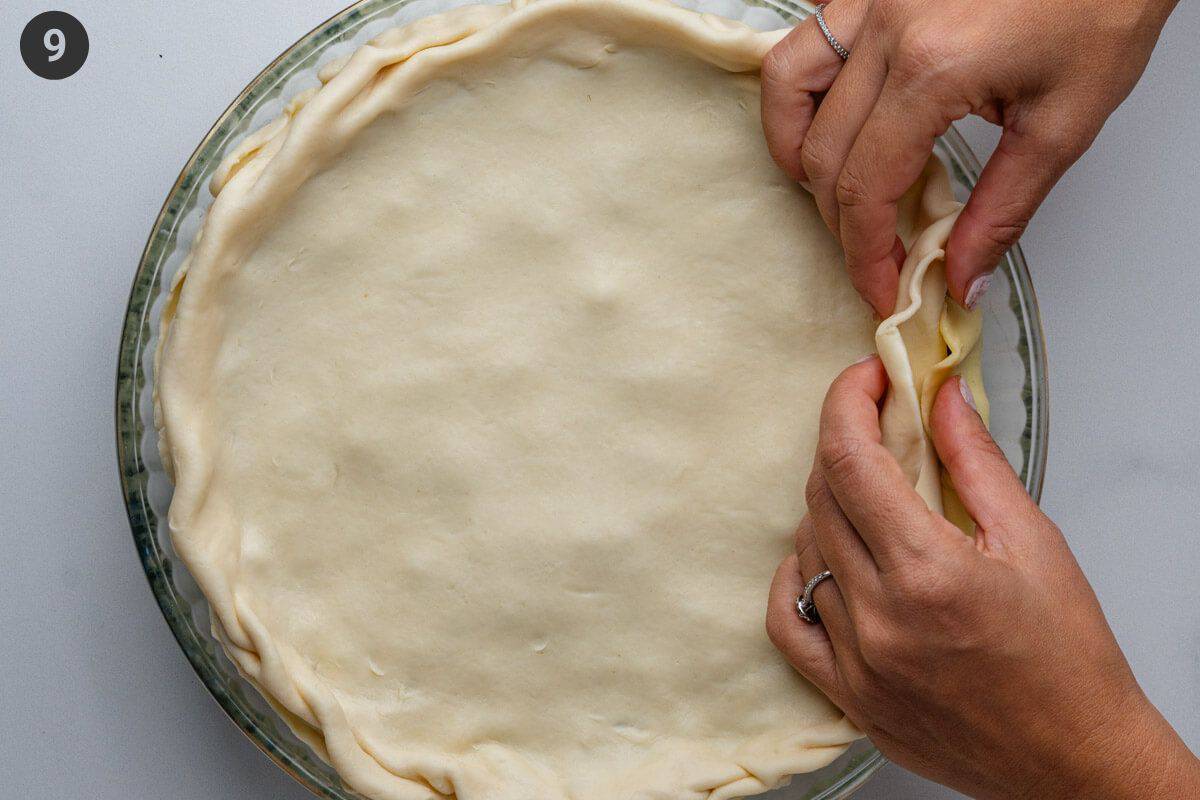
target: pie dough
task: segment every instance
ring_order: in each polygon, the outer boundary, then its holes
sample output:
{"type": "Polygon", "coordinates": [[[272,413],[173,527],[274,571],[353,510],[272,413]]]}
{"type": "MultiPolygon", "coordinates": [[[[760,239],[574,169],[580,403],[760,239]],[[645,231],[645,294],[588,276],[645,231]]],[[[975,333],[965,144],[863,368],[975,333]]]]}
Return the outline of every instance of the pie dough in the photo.
{"type": "Polygon", "coordinates": [[[757,68],[783,31],[767,33],[649,0],[544,0],[463,8],[391,31],[322,71],[323,86],[294,98],[281,118],[246,140],[216,172],[213,204],[165,308],[155,397],[162,454],[176,485],[168,521],[175,546],[211,604],[214,631],[238,667],[352,788],[376,800],[612,800],[616,798],[734,798],[764,791],[830,762],[860,733],[773,650],[762,628],[766,588],[800,518],[821,400],[838,371],[878,347],[893,381],[882,419],[886,441],[931,507],[943,508],[940,471],[922,420],[937,386],[955,370],[978,382],[978,317],[947,301],[940,250],[959,207],[936,161],[903,201],[899,232],[910,250],[896,314],[875,330],[811,201],[772,164],[761,135],[757,68]]]}

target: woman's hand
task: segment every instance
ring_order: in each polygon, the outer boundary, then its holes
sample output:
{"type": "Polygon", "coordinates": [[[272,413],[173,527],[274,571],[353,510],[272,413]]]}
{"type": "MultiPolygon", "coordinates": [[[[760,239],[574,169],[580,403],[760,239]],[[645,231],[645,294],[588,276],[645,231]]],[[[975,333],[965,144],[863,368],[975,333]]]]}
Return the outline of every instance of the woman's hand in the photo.
{"type": "Polygon", "coordinates": [[[1132,89],[1176,0],[1063,0],[1047,3],[1007,0],[834,0],[823,12],[833,34],[852,53],[844,65],[810,17],[770,51],[762,67],[762,119],[771,154],[787,173],[811,188],[825,222],[842,243],[853,284],[882,317],[891,314],[904,250],[895,235],[896,201],[916,180],[937,138],[955,121],[973,113],[1004,127],[1000,140],[947,244],[947,279],[952,297],[972,307],[987,287],[989,272],[1022,231],[1052,186],[1090,144],[1107,118],[1132,89]]]}
{"type": "Polygon", "coordinates": [[[807,488],[808,514],[796,533],[796,555],[782,563],[770,592],[767,632],[789,661],[846,713],[886,756],[911,770],[979,798],[1102,798],[1200,797],[1200,764],[1141,692],[1089,586],[1058,529],[1033,502],[988,433],[957,378],[949,380],[936,398],[931,421],[936,449],[964,505],[978,526],[974,540],[928,509],[880,441],[878,408],[887,380],[878,358],[850,367],[835,381],[824,404],[817,457],[807,488]],[[795,602],[806,580],[827,568],[834,574],[813,592],[822,625],[800,620],[795,602]]]}

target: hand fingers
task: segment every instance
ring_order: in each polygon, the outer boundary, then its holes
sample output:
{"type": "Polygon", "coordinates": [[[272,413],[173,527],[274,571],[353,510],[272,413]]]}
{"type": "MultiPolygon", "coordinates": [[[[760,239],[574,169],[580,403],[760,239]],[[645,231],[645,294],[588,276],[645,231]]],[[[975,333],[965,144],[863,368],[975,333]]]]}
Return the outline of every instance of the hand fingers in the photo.
{"type": "MultiPolygon", "coordinates": [[[[761,106],[763,128],[771,155],[784,171],[795,180],[808,182],[801,163],[801,149],[816,110],[818,97],[829,90],[843,66],[843,61],[831,48],[818,27],[815,17],[811,16],[794,29],[771,50],[764,60],[761,72],[762,95],[761,106]]],[[[827,22],[840,42],[849,49],[853,49],[866,5],[865,0],[837,0],[823,11],[827,22]]]]}
{"type": "Polygon", "coordinates": [[[863,40],[858,46],[819,105],[801,149],[801,162],[814,198],[826,224],[834,235],[840,238],[838,210],[838,179],[846,159],[863,125],[870,115],[885,81],[886,69],[882,57],[870,42],[863,40]]]}
{"type": "Polygon", "coordinates": [[[878,404],[886,391],[887,379],[881,362],[876,358],[849,367],[832,384],[822,408],[817,456],[819,466],[838,504],[869,549],[881,572],[888,572],[907,559],[925,556],[945,542],[951,525],[929,508],[911,485],[899,464],[881,443],[878,404]]]}
{"type": "Polygon", "coordinates": [[[952,297],[969,308],[975,308],[990,283],[991,273],[1002,256],[1017,240],[1052,187],[1090,145],[1094,134],[1078,134],[1063,130],[1061,120],[1065,116],[1060,108],[1053,114],[1040,112],[1004,122],[1006,126],[996,149],[984,168],[967,203],[956,222],[947,243],[946,272],[948,288],[952,297]]]}
{"type": "Polygon", "coordinates": [[[960,377],[946,381],[937,395],[931,413],[931,426],[934,445],[964,507],[993,545],[1017,544],[1024,533],[1034,527],[1026,524],[1039,510],[984,425],[982,420],[969,401],[970,391],[960,377]]]}
{"type": "Polygon", "coordinates": [[[783,561],[777,570],[770,589],[766,625],[769,638],[793,667],[830,699],[839,704],[843,694],[833,649],[827,632],[824,627],[807,623],[798,616],[795,599],[802,593],[803,583],[796,555],[791,555],[783,561]]]}
{"type": "Polygon", "coordinates": [[[851,619],[859,619],[864,608],[875,595],[878,587],[878,569],[867,547],[838,504],[820,469],[815,466],[806,488],[808,519],[818,552],[836,578],[851,619]]]}
{"type": "MultiPolygon", "coordinates": [[[[856,638],[844,597],[837,580],[837,572],[834,577],[823,581],[813,591],[813,601],[830,638],[835,654],[844,653],[847,648],[853,648],[856,638]]],[[[811,517],[806,516],[799,525],[795,536],[799,570],[802,578],[806,582],[829,568],[818,547],[811,517]]]]}
{"type": "Polygon", "coordinates": [[[835,196],[842,244],[850,277],[858,291],[884,317],[895,307],[899,269],[903,266],[903,248],[896,249],[897,202],[919,177],[932,152],[935,139],[949,128],[950,119],[942,104],[927,97],[919,100],[893,70],[889,75],[878,99],[858,134],[835,181],[835,196]]]}

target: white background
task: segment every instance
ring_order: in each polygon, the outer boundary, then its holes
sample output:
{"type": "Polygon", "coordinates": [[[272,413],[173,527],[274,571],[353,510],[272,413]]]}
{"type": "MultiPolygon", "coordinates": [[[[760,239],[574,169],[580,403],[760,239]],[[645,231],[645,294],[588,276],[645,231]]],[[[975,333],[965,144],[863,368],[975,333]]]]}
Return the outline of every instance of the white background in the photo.
{"type": "MultiPolygon", "coordinates": [[[[0,774],[4,795],[25,800],[242,797],[299,800],[308,796],[240,735],[202,688],[159,614],[136,558],[118,489],[112,414],[117,346],[132,273],[165,193],[204,132],[249,79],[288,45],[343,5],[345,0],[66,2],[48,6],[76,14],[90,33],[91,53],[80,73],[62,82],[34,78],[19,58],[18,39],[25,22],[48,7],[41,1],[5,0],[0,8],[0,607],[0,774]]],[[[1093,582],[1142,686],[1194,749],[1200,748],[1200,551],[1197,534],[1200,392],[1197,298],[1200,292],[1200,4],[1184,1],[1175,13],[1141,84],[1041,210],[1023,241],[1040,299],[1048,339],[1052,396],[1050,460],[1043,506],[1064,529],[1093,582]]],[[[958,797],[889,765],[859,796],[879,800],[958,797]]],[[[996,134],[983,123],[962,126],[977,153],[989,152],[996,134]]]]}

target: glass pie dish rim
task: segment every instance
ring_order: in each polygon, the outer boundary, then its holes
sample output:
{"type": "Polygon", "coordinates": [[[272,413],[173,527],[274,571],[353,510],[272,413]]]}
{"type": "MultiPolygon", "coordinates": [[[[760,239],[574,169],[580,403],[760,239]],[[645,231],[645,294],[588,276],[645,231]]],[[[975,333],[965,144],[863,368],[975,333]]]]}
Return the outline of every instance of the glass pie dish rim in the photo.
{"type": "MultiPolygon", "coordinates": [[[[157,530],[157,517],[147,493],[147,468],[142,449],[148,421],[142,408],[147,371],[142,367],[151,333],[151,313],[158,295],[164,264],[177,247],[186,246],[177,224],[194,207],[202,183],[222,154],[240,136],[231,133],[298,71],[312,70],[328,44],[345,40],[373,20],[411,4],[415,0],[359,0],[313,28],[260,72],[218,118],[186,162],[158,214],[138,265],[125,315],[119,351],[115,405],[117,455],[122,490],[135,543],[153,593],[175,637],[201,681],[238,728],[276,764],[316,795],[339,799],[360,797],[314,772],[309,759],[302,760],[264,726],[227,678],[232,665],[218,666],[218,656],[198,632],[189,603],[176,589],[173,557],[164,551],[157,530]]],[[[1024,463],[1022,478],[1033,499],[1040,499],[1047,453],[1048,397],[1045,348],[1037,302],[1021,248],[1013,247],[1000,267],[1011,279],[1010,309],[1017,315],[1023,346],[1021,357],[1028,373],[1022,398],[1027,410],[1026,429],[1021,441],[1024,463]]],[[[813,800],[844,798],[863,785],[887,760],[869,744],[837,776],[808,796],[813,800]]],[[[977,181],[981,166],[959,133],[951,127],[938,146],[959,181],[971,186],[977,181]]],[[[740,5],[769,9],[792,23],[810,14],[813,6],[788,0],[735,0],[740,5]]]]}

